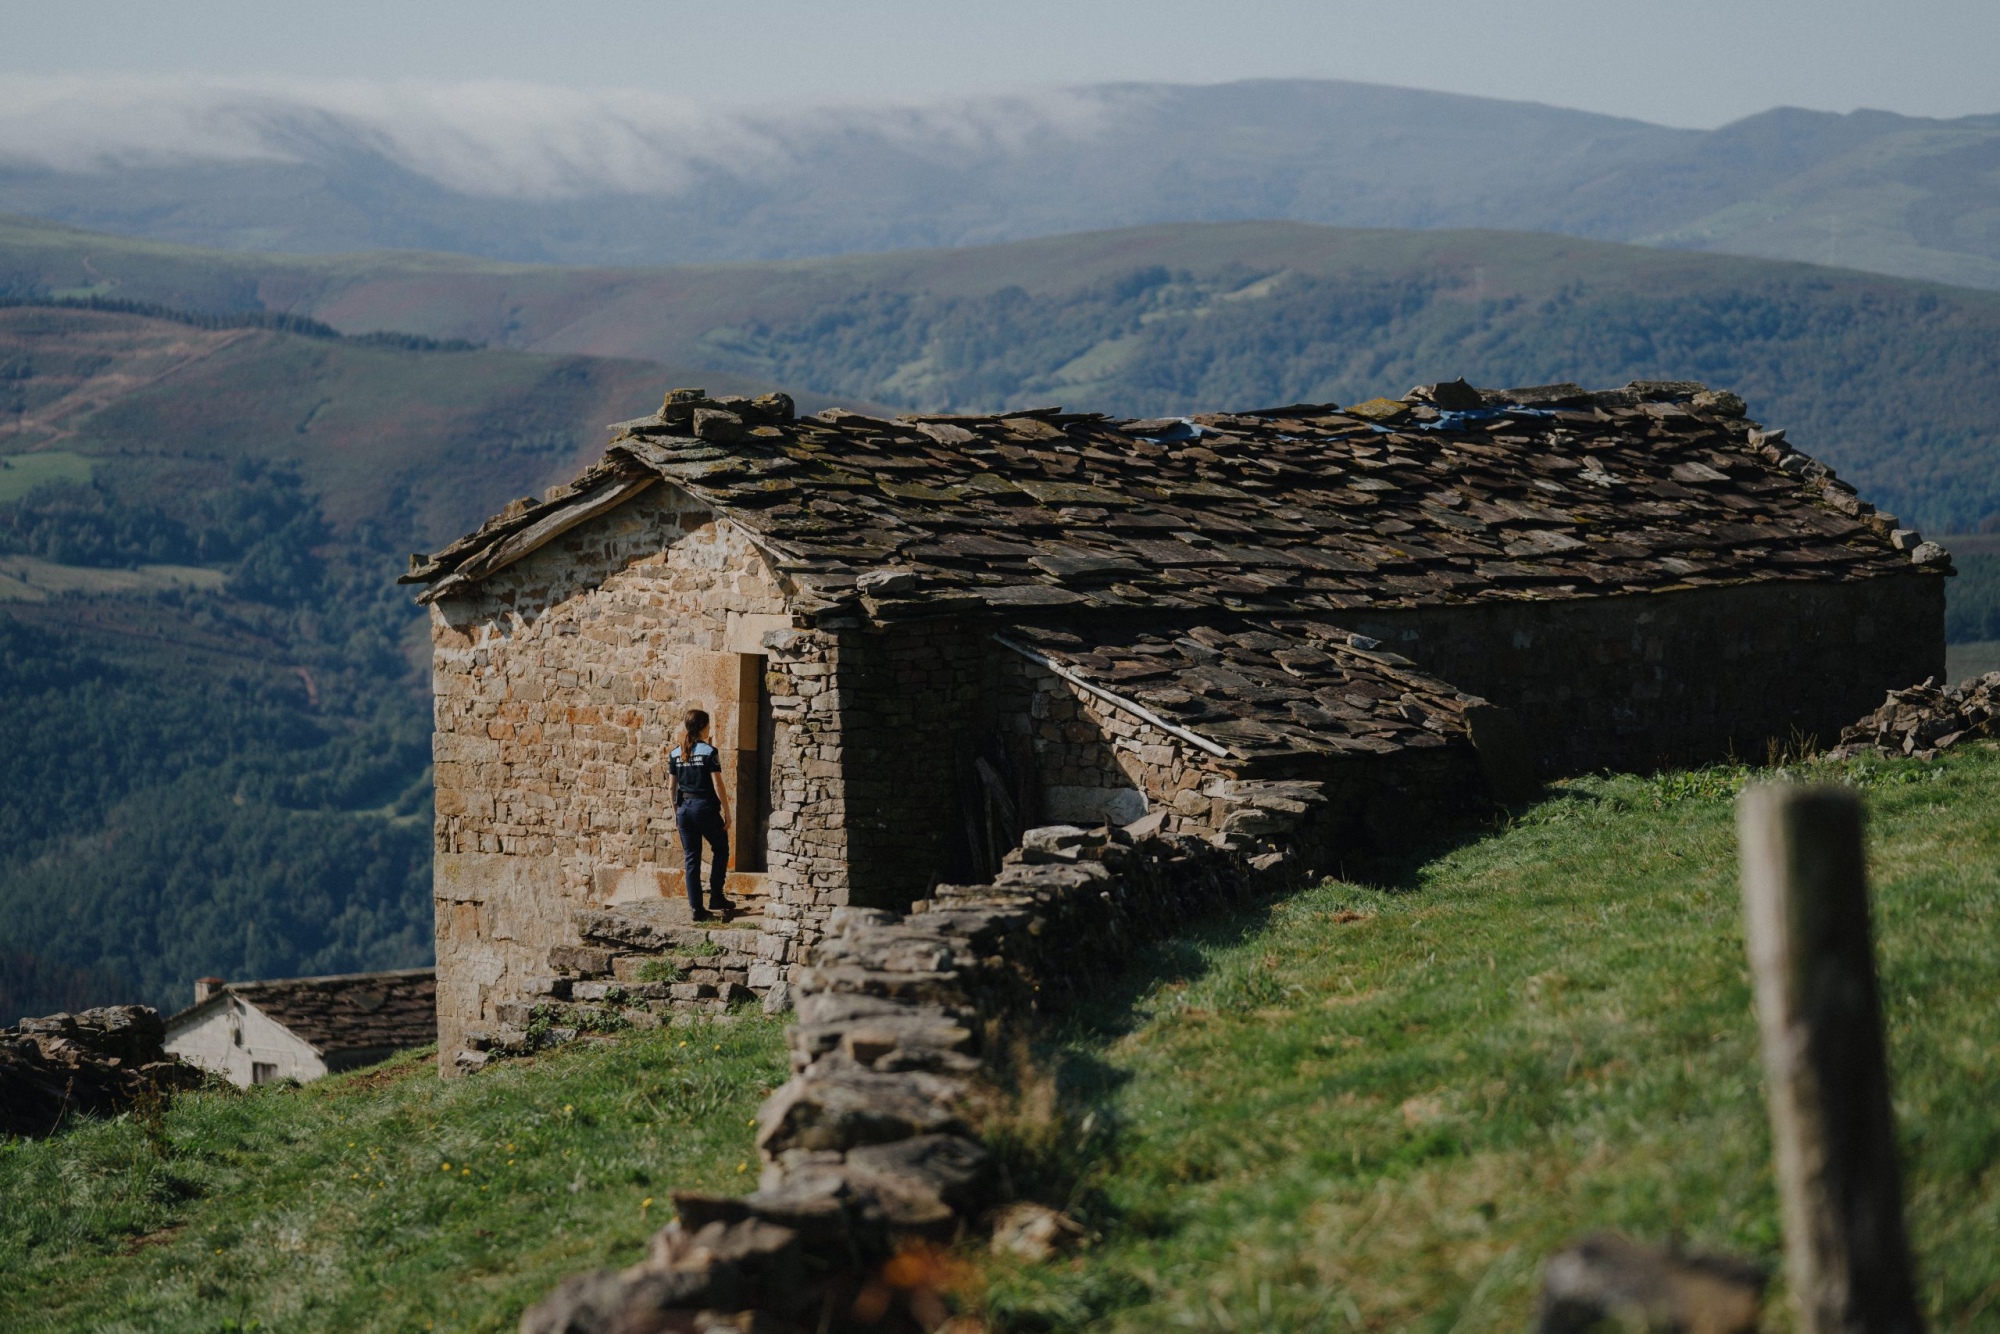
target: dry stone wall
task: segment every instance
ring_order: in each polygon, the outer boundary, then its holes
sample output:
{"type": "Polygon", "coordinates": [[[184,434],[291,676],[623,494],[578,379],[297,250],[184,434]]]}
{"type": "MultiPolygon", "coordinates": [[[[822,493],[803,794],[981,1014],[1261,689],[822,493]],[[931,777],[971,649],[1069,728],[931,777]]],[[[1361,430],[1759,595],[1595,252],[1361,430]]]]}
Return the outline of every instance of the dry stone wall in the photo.
{"type": "Polygon", "coordinates": [[[2000,734],[2000,671],[1981,674],[1952,685],[1939,685],[1934,678],[1903,690],[1891,690],[1881,705],[1845,729],[1831,755],[1847,759],[1868,752],[1932,759],[1940,752],[1970,741],[1988,739],[2000,734]]]}
{"type": "Polygon", "coordinates": [[[739,529],[667,486],[654,486],[595,522],[580,526],[462,595],[433,605],[436,809],[436,922],[441,1057],[447,1070],[470,1029],[497,1022],[496,1004],[523,998],[525,983],[549,975],[548,948],[578,941],[574,912],[608,903],[680,897],[680,864],[666,759],[685,708],[703,706],[716,715],[718,747],[728,756],[738,749],[733,712],[716,704],[737,694],[742,655],[760,653],[763,634],[791,623],[785,599],[765,559],[739,529]]]}
{"type": "Polygon", "coordinates": [[[1224,835],[1210,839],[1054,827],[1031,830],[991,885],[943,885],[913,912],[838,909],[798,983],[798,1021],[788,1032],[795,1074],[761,1108],[758,1141],[763,1166],[757,1191],[745,1197],[676,1194],[676,1219],[655,1237],[645,1261],[572,1278],[522,1316],[523,1334],[597,1334],[636,1329],[828,1331],[934,1328],[936,1296],[921,1286],[923,1266],[890,1264],[900,1252],[954,1240],[986,1223],[1003,1190],[980,1129],[1006,1097],[1014,1038],[1172,923],[1296,883],[1328,852],[1328,804],[1315,783],[1223,783],[1224,835]]]}

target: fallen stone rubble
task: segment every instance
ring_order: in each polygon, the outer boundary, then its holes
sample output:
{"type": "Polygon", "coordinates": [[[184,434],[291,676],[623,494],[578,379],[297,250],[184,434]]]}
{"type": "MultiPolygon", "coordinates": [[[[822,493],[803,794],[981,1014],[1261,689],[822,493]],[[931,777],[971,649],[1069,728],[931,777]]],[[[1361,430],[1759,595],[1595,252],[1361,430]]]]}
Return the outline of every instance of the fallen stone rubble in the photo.
{"type": "Polygon", "coordinates": [[[1889,692],[1883,705],[1842,731],[1839,745],[1829,753],[1833,758],[1850,758],[1869,753],[1932,759],[1940,752],[1970,740],[2000,736],[2000,672],[1990,672],[1951,686],[1939,687],[1933,677],[1916,686],[1889,692]]]}
{"type": "Polygon", "coordinates": [[[43,1136],[54,1132],[66,1118],[78,1115],[108,1115],[125,1109],[142,1098],[200,1085],[203,1073],[164,1051],[165,1025],[157,1011],[145,1006],[113,1006],[23,1020],[13,1028],[0,1029],[0,1136],[43,1136]]]}
{"type": "MultiPolygon", "coordinates": [[[[797,1021],[788,1031],[793,1077],[762,1106],[757,1141],[763,1165],[757,1190],[745,1197],[675,1194],[676,1219],[655,1237],[648,1258],[629,1268],[576,1276],[522,1316],[523,1334],[606,1334],[631,1331],[929,1330],[947,1315],[924,1257],[993,1227],[1008,1204],[1006,1182],[980,1134],[1006,1107],[1015,1039],[1081,987],[1117,968],[1137,945],[1198,914],[1291,884],[1310,872],[1306,852],[1321,845],[1328,804],[1315,782],[1228,783],[1225,831],[1209,839],[1159,834],[1145,822],[1126,831],[1059,826],[1030,830],[991,885],[942,886],[908,913],[839,908],[797,984],[797,1021]]],[[[1044,1209],[1038,1230],[1055,1237],[1068,1223],[1044,1209]]]]}

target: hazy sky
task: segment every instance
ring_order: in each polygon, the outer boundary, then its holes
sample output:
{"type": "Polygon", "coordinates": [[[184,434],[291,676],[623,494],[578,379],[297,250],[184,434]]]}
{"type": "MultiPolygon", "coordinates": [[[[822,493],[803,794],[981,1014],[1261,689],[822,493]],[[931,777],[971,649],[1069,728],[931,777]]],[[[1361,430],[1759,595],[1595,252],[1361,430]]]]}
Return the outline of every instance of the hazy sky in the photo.
{"type": "Polygon", "coordinates": [[[1534,101],[1706,128],[1779,104],[1845,112],[1863,106],[1938,117],[2000,111],[2000,0],[1315,0],[990,0],[982,5],[926,0],[349,0],[0,0],[0,73],[452,81],[491,79],[640,89],[720,102],[902,99],[1113,80],[1208,82],[1263,76],[1334,77],[1534,101]]]}

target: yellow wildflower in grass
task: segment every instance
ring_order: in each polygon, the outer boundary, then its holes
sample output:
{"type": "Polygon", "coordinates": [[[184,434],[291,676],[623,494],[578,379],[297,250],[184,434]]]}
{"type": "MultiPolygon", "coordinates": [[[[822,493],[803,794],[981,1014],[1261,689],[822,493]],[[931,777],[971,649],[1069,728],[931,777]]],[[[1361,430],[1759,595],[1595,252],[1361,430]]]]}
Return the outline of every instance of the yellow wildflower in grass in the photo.
{"type": "Polygon", "coordinates": [[[444,1162],[441,1167],[441,1171],[449,1172],[451,1169],[451,1164],[448,1162],[444,1162]]]}

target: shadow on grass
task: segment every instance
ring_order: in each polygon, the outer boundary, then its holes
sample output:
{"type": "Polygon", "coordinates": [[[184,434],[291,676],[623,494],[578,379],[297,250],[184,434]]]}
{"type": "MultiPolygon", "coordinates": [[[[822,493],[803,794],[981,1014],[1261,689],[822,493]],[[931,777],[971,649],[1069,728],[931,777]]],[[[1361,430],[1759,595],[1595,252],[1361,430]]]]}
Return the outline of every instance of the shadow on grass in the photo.
{"type": "Polygon", "coordinates": [[[1266,932],[1280,906],[1332,880],[1386,893],[1414,893],[1422,887],[1422,869],[1439,857],[1504,830],[1513,815],[1497,809],[1464,816],[1404,848],[1367,851],[1337,863],[1332,874],[1315,874],[1277,892],[1245,903],[1219,904],[1208,913],[1183,921],[1173,933],[1146,941],[1118,969],[1077,981],[1066,1002],[1029,1035],[1014,1054],[1012,1080],[1015,1109],[989,1137],[999,1154],[1012,1195],[1062,1209],[1094,1231],[1118,1229],[1165,1236],[1177,1225],[1168,1219],[1127,1217],[1094,1182],[1114,1173],[1121,1157],[1121,1127],[1116,1096],[1132,1077],[1106,1057],[1111,1046],[1156,1017],[1145,1001],[1163,985],[1177,988],[1195,984],[1211,973],[1216,958],[1266,932]]]}

